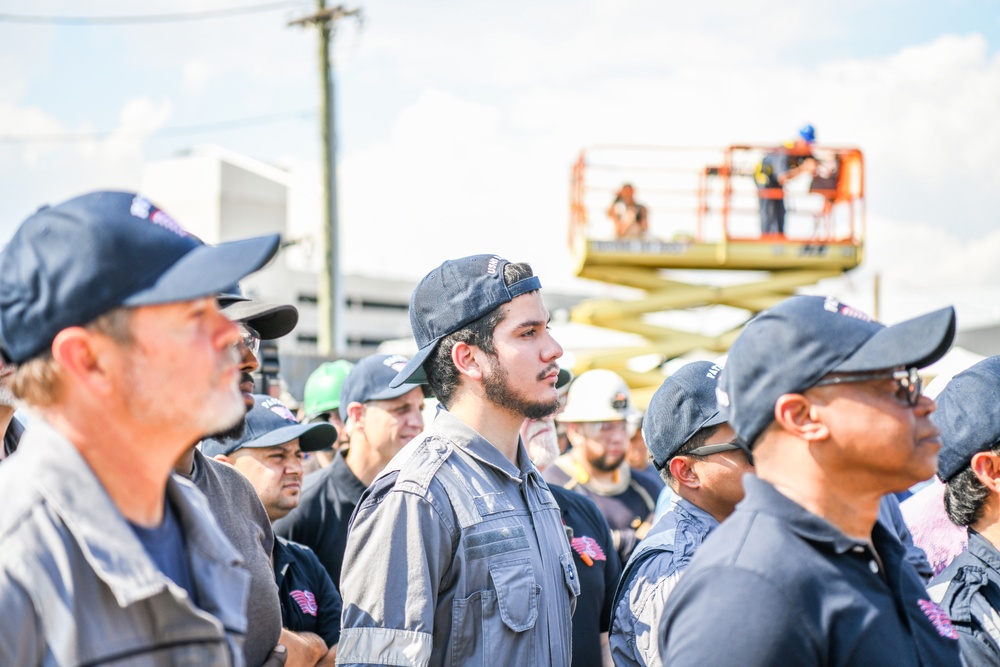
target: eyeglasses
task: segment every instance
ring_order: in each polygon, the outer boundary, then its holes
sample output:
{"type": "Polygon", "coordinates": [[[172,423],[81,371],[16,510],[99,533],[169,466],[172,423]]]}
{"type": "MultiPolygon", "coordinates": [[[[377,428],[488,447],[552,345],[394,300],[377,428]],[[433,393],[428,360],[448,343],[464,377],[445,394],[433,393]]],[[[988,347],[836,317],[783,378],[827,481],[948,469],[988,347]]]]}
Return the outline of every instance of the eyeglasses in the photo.
{"type": "Polygon", "coordinates": [[[631,439],[635,434],[637,430],[637,425],[632,424],[625,420],[618,420],[614,421],[594,422],[585,422],[580,424],[581,429],[588,438],[595,438],[600,434],[609,434],[623,432],[631,439]]]}
{"type": "Polygon", "coordinates": [[[825,378],[817,382],[812,386],[823,386],[847,383],[852,383],[891,379],[896,382],[895,396],[901,401],[905,401],[909,406],[916,406],[922,394],[923,379],[919,375],[917,367],[912,367],[908,369],[875,373],[846,374],[825,378]]]}
{"type": "Polygon", "coordinates": [[[240,332],[240,338],[235,344],[236,349],[241,352],[245,349],[249,351],[253,356],[258,358],[261,340],[260,334],[245,324],[243,323],[238,323],[238,328],[240,332]]]}
{"type": "Polygon", "coordinates": [[[702,457],[708,456],[712,454],[726,451],[739,450],[744,452],[750,465],[754,465],[753,456],[749,449],[735,442],[722,443],[711,445],[704,445],[680,454],[689,456],[702,457]]]}

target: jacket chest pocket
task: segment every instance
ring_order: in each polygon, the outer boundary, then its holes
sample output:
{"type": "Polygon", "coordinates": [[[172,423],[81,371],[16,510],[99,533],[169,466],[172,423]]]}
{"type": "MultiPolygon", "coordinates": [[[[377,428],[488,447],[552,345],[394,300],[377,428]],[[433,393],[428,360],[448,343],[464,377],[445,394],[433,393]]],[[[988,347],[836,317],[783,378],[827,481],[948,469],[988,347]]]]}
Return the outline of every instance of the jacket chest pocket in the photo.
{"type": "Polygon", "coordinates": [[[542,589],[537,583],[530,558],[524,558],[491,563],[488,567],[490,586],[465,598],[453,602],[451,660],[453,664],[470,665],[536,665],[536,633],[532,632],[537,621],[539,598],[542,589]]]}

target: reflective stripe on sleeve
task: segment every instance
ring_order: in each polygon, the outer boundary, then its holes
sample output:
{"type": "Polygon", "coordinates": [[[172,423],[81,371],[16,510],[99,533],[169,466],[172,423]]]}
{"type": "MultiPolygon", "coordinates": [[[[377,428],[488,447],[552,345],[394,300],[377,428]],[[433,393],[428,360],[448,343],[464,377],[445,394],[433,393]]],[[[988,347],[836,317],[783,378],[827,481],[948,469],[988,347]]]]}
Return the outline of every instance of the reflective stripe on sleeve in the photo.
{"type": "Polygon", "coordinates": [[[351,664],[355,663],[389,665],[403,667],[427,667],[432,650],[432,636],[427,633],[394,629],[363,627],[343,629],[337,652],[337,664],[351,664]]]}

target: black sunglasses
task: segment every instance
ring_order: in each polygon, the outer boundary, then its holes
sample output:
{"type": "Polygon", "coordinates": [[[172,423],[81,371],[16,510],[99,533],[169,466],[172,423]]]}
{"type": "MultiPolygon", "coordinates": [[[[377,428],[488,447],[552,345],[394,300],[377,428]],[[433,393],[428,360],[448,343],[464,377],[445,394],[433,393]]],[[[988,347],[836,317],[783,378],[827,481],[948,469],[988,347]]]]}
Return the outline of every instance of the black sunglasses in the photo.
{"type": "Polygon", "coordinates": [[[753,456],[749,449],[735,442],[710,445],[704,445],[683,453],[679,454],[700,457],[704,457],[716,453],[727,451],[738,450],[743,451],[747,458],[750,465],[754,465],[753,456]]]}
{"type": "Polygon", "coordinates": [[[923,382],[916,367],[912,367],[905,370],[890,371],[875,373],[843,374],[822,379],[814,384],[815,387],[847,383],[852,383],[890,379],[896,381],[896,390],[895,394],[901,401],[905,401],[910,406],[916,406],[922,394],[923,382]]]}

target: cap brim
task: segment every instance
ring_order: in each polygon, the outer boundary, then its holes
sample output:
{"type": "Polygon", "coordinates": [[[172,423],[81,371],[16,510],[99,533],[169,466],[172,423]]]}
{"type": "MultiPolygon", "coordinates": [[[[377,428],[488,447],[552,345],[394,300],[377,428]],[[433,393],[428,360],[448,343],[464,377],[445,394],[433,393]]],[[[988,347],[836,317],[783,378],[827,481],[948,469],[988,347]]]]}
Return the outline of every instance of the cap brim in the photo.
{"type": "Polygon", "coordinates": [[[406,383],[417,385],[420,384],[426,384],[428,380],[423,365],[437,344],[439,339],[437,339],[419,350],[416,354],[404,367],[389,384],[389,389],[395,389],[406,383]]]}
{"type": "Polygon", "coordinates": [[[716,426],[727,422],[727,418],[721,409],[704,421],[698,428],[696,432],[706,428],[716,426]]]}
{"type": "Polygon", "coordinates": [[[122,303],[127,306],[151,305],[185,301],[215,294],[230,287],[266,264],[278,250],[280,236],[275,234],[225,243],[215,246],[203,245],[191,250],[160,276],[154,284],[133,294],[122,303]]]}
{"type": "Polygon", "coordinates": [[[338,437],[334,425],[324,422],[292,425],[273,430],[258,438],[242,444],[240,448],[261,448],[279,446],[298,438],[301,451],[310,452],[332,447],[338,437]]]}
{"type": "Polygon", "coordinates": [[[847,359],[830,372],[864,372],[899,367],[912,367],[923,368],[942,358],[950,348],[955,335],[955,313],[953,307],[947,307],[883,329],[875,334],[847,359]]]}
{"type": "Polygon", "coordinates": [[[412,383],[405,383],[395,387],[390,387],[370,397],[368,400],[391,400],[402,396],[408,393],[414,389],[421,389],[426,396],[427,392],[424,385],[412,383]]]}
{"type": "Polygon", "coordinates": [[[221,310],[226,317],[235,322],[245,322],[259,334],[263,340],[273,340],[284,336],[291,332],[297,324],[299,317],[297,309],[293,306],[260,302],[247,299],[233,302],[223,306],[221,310]]]}

